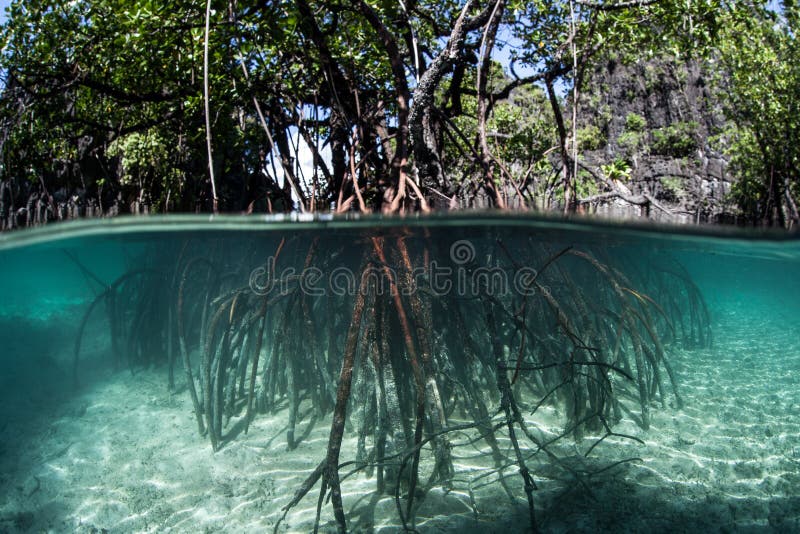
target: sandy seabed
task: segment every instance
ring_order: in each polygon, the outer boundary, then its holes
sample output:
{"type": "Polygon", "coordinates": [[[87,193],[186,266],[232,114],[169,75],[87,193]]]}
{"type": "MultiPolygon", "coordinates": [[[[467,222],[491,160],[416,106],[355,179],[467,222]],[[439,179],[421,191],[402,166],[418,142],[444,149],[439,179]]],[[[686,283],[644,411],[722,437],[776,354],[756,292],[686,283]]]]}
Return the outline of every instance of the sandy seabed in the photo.
{"type": "MultiPolygon", "coordinates": [[[[186,388],[168,394],[164,369],[106,373],[79,392],[52,403],[45,388],[17,397],[0,409],[0,532],[272,532],[284,506],[324,455],[330,421],[312,423],[308,414],[297,427],[306,436],[295,450],[287,450],[285,435],[286,412],[257,416],[246,435],[240,418],[232,418],[225,430],[229,439],[216,454],[198,433],[186,388]]],[[[715,347],[700,351],[670,350],[687,406],[680,410],[653,405],[651,430],[644,432],[628,417],[613,430],[641,438],[645,444],[609,437],[586,458],[582,456],[594,440],[590,436],[579,443],[567,438],[555,450],[577,471],[600,471],[577,482],[572,473],[535,456],[530,462],[539,488],[535,493],[539,527],[548,532],[624,531],[629,532],[800,532],[800,336],[795,332],[759,323],[732,312],[717,318],[715,347]]],[[[503,472],[516,498],[510,499],[489,471],[485,442],[455,449],[456,478],[450,491],[435,486],[417,505],[416,527],[419,532],[522,532],[528,525],[527,506],[519,477],[512,467],[503,472]]],[[[402,529],[393,496],[375,494],[375,479],[359,472],[343,482],[348,523],[352,531],[394,532],[402,529]]],[[[318,486],[282,520],[278,532],[308,532],[313,529],[318,486]]],[[[557,415],[551,408],[539,411],[529,422],[544,437],[560,432],[557,415]]],[[[323,506],[322,530],[335,531],[330,504],[323,506]]],[[[356,440],[346,437],[341,461],[353,460],[356,440]]]]}

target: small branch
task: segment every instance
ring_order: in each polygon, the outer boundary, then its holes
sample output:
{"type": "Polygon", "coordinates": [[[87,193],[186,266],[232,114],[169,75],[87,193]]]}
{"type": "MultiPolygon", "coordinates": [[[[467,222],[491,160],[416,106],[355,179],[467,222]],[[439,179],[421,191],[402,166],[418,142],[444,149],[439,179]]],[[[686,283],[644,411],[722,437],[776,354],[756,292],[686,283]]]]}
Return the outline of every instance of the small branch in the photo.
{"type": "Polygon", "coordinates": [[[656,4],[659,0],[631,0],[614,3],[593,2],[585,0],[575,0],[575,3],[582,6],[603,11],[620,10],[629,8],[644,7],[656,4]]]}
{"type": "Polygon", "coordinates": [[[216,189],[213,160],[209,94],[209,41],[211,6],[211,0],[207,0],[205,25],[204,44],[204,99],[206,139],[208,158],[208,167],[212,190],[212,208],[214,214],[218,213],[218,199],[216,189]]]}

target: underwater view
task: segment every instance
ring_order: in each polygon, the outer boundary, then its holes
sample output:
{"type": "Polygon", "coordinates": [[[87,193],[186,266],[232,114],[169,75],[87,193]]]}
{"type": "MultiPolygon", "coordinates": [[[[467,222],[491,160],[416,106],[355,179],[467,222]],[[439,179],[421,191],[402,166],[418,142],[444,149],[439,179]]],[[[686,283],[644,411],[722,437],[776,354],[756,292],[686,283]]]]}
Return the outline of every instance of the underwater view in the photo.
{"type": "Polygon", "coordinates": [[[500,215],[463,215],[420,218],[311,218],[175,217],[76,222],[0,236],[0,532],[549,532],[800,531],[800,240],[781,234],[641,226],[500,215]]]}

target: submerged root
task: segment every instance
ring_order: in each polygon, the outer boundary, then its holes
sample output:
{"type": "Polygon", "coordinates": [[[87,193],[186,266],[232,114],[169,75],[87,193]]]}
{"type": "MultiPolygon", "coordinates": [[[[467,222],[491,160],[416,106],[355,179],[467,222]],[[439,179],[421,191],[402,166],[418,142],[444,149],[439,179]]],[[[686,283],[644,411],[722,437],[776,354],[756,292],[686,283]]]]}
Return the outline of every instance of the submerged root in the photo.
{"type": "MultiPolygon", "coordinates": [[[[373,477],[379,495],[393,495],[403,528],[413,531],[420,501],[438,486],[445,492],[462,485],[473,499],[484,484],[498,484],[511,501],[526,501],[532,531],[537,529],[535,466],[548,461],[571,469],[559,454],[559,442],[572,438],[579,445],[594,434],[587,456],[609,437],[639,439],[613,432],[613,423],[628,415],[647,430],[653,409],[681,409],[680,383],[669,358],[674,345],[707,346],[712,340],[706,303],[684,270],[670,261],[651,269],[632,268],[632,261],[572,247],[553,250],[535,242],[511,251],[505,242],[488,240],[465,261],[437,249],[428,239],[413,240],[408,236],[368,235],[353,251],[320,240],[282,239],[266,249],[273,253],[266,263],[251,252],[236,255],[221,245],[212,262],[188,244],[164,268],[131,271],[101,291],[90,304],[80,326],[74,350],[73,378],[77,382],[81,344],[90,316],[104,303],[108,312],[111,345],[130,365],[152,363],[154,344],[162,343],[171,377],[173,343],[177,346],[198,429],[216,451],[232,438],[224,433],[233,417],[246,433],[260,411],[287,410],[286,448],[295,449],[308,436],[295,430],[301,424],[310,429],[318,417],[332,417],[325,454],[284,507],[276,528],[309,493],[319,486],[314,530],[319,528],[323,509],[329,501],[337,530],[349,529],[342,492],[343,481],[357,474],[373,477]],[[311,272],[333,272],[337,257],[362,258],[349,268],[353,278],[336,291],[310,291],[311,272]],[[434,262],[466,277],[442,294],[432,278],[422,276],[434,262]],[[550,407],[562,414],[563,429],[548,437],[531,419],[550,407]],[[512,292],[496,292],[492,275],[529,270],[512,292]],[[469,472],[458,460],[471,447],[490,463],[483,471],[469,472]],[[253,264],[263,273],[264,287],[242,284],[253,264]],[[354,437],[355,458],[340,461],[346,434],[354,437]],[[235,257],[252,257],[255,263],[238,264],[235,257]]],[[[574,469],[575,482],[588,487],[589,477],[574,469]]]]}

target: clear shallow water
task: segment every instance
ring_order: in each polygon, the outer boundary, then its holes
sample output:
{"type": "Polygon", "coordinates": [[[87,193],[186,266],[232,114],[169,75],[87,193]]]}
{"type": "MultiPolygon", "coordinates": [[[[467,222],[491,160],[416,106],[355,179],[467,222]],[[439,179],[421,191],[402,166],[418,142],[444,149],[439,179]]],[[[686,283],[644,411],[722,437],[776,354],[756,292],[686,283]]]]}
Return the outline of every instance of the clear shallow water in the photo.
{"type": "MultiPolygon", "coordinates": [[[[312,476],[336,443],[344,523],[351,531],[443,530],[530,530],[530,509],[519,465],[532,473],[536,526],[544,531],[800,530],[800,300],[800,242],[772,235],[671,233],[648,227],[629,228],[514,217],[475,217],[393,220],[264,221],[178,217],[164,220],[121,220],[70,225],[1,237],[0,246],[0,531],[125,531],[268,530],[306,532],[313,529],[322,480],[312,476]],[[341,393],[345,425],[337,430],[333,415],[341,393]],[[183,362],[186,356],[199,404],[194,406],[183,362]],[[311,491],[287,510],[283,510],[305,483],[311,491]],[[251,402],[249,390],[255,354],[259,354],[251,402]]],[[[334,531],[341,522],[327,492],[320,510],[320,529],[334,531]]]]}

